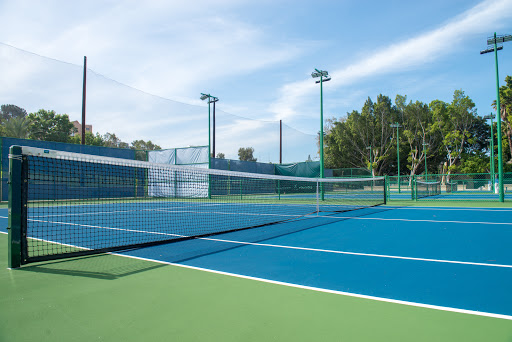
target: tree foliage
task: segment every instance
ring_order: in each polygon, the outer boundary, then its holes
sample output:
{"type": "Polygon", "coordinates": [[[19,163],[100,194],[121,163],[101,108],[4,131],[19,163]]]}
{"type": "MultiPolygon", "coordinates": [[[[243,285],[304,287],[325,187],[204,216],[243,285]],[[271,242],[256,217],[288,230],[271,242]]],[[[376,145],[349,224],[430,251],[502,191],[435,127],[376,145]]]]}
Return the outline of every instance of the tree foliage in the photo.
{"type": "Polygon", "coordinates": [[[461,156],[467,146],[475,142],[475,138],[472,134],[471,128],[473,127],[476,119],[476,111],[474,102],[461,90],[455,90],[452,101],[450,104],[437,100],[431,103],[435,123],[434,128],[442,138],[443,147],[446,154],[446,168],[445,172],[450,173],[456,171],[457,165],[460,161],[461,156]]]}
{"type": "Polygon", "coordinates": [[[134,140],[133,142],[132,140],[131,146],[130,148],[138,150],[152,151],[153,150],[160,150],[161,148],[160,146],[155,144],[150,140],[147,141],[147,142],[143,140],[134,140]]]}
{"type": "MultiPolygon", "coordinates": [[[[507,76],[505,79],[505,85],[500,87],[499,91],[500,101],[500,112],[502,123],[502,131],[507,140],[507,144],[508,146],[506,155],[504,156],[505,160],[508,160],[507,164],[512,164],[512,76],[507,76]]],[[[493,100],[492,106],[496,112],[497,109],[496,100],[493,100]]]]}
{"type": "Polygon", "coordinates": [[[68,142],[72,133],[76,132],[76,129],[70,121],[67,114],[56,114],[56,112],[52,110],[48,110],[40,109],[37,113],[29,113],[28,117],[31,121],[30,134],[30,139],[59,142],[68,142]]]}
{"type": "Polygon", "coordinates": [[[22,118],[27,116],[27,114],[26,110],[22,108],[12,104],[5,104],[0,106],[0,120],[3,122],[10,120],[12,118],[22,118]]]}
{"type": "MultiPolygon", "coordinates": [[[[104,146],[105,142],[104,141],[103,136],[98,133],[95,135],[90,132],[86,132],[85,137],[85,143],[86,145],[95,146],[104,146]]],[[[81,144],[81,136],[79,135],[75,135],[71,137],[70,136],[69,142],[72,143],[77,144],[81,144]]]]}
{"type": "Polygon", "coordinates": [[[25,116],[20,116],[16,117],[12,117],[5,122],[2,130],[4,136],[9,137],[24,139],[28,138],[30,134],[31,122],[29,118],[25,116]]]}
{"type": "Polygon", "coordinates": [[[482,169],[482,164],[469,163],[469,158],[488,150],[485,140],[489,135],[489,126],[477,115],[474,102],[461,90],[455,90],[451,104],[436,99],[429,104],[418,101],[407,101],[407,96],[397,95],[393,104],[388,96],[379,95],[375,103],[368,97],[360,111],[354,110],[344,118],[328,120],[325,142],[325,156],[326,168],[371,168],[374,174],[396,174],[398,153],[400,157],[400,173],[418,174],[423,172],[434,173],[438,171],[439,166],[445,164],[445,171],[450,172],[463,169],[476,171],[482,169]],[[396,128],[390,127],[394,123],[400,124],[397,142],[396,128]],[[468,160],[463,166],[461,159],[464,155],[468,160]],[[425,159],[429,170],[425,170],[425,159]]]}
{"type": "Polygon", "coordinates": [[[238,151],[239,160],[244,161],[251,161],[256,162],[257,160],[257,159],[253,157],[254,149],[255,148],[249,147],[245,148],[241,147],[238,151]]]}
{"type": "Polygon", "coordinates": [[[326,166],[331,168],[348,167],[371,168],[372,172],[379,174],[385,173],[388,169],[390,160],[389,157],[393,146],[390,139],[393,135],[393,129],[389,125],[398,119],[398,112],[389,97],[383,95],[379,95],[375,104],[369,97],[366,101],[361,111],[353,111],[346,116],[348,117],[338,120],[334,119],[328,120],[327,131],[325,141],[325,156],[326,166]],[[370,166],[370,160],[373,162],[370,166]]]}
{"type": "Polygon", "coordinates": [[[406,103],[406,96],[397,95],[395,102],[400,113],[402,124],[402,135],[405,147],[407,151],[407,167],[412,175],[417,174],[419,169],[424,165],[424,161],[436,153],[441,141],[435,133],[433,118],[428,105],[419,101],[406,103]]]}
{"type": "MultiPolygon", "coordinates": [[[[4,136],[26,139],[28,138],[38,140],[81,144],[81,136],[77,134],[76,129],[70,121],[67,114],[58,114],[53,110],[46,110],[42,109],[34,113],[27,114],[26,110],[15,105],[4,105],[0,105],[0,133],[4,136]]],[[[128,148],[145,151],[146,150],[157,150],[162,148],[151,141],[137,140],[132,141],[131,145],[118,138],[115,133],[107,133],[103,135],[96,133],[95,135],[86,131],[85,140],[86,145],[107,147],[128,148]]]]}

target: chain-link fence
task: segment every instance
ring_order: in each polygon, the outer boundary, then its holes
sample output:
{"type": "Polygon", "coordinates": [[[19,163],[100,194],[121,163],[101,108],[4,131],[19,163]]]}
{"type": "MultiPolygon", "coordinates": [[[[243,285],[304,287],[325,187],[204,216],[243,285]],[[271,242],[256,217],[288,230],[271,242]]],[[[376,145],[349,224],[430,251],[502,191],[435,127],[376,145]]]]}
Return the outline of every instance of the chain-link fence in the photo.
{"type": "MultiPolygon", "coordinates": [[[[396,200],[435,201],[499,201],[498,179],[497,174],[483,173],[481,174],[444,174],[391,177],[387,177],[387,192],[388,200],[396,200]]],[[[505,173],[503,181],[504,187],[505,199],[510,199],[512,192],[512,173],[505,173]]]]}

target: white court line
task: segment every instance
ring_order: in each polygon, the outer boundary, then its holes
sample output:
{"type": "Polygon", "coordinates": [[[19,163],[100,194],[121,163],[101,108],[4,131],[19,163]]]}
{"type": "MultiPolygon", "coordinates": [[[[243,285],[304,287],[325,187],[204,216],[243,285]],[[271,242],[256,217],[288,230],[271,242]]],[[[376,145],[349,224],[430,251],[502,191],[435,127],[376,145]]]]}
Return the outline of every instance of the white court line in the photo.
{"type": "MultiPolygon", "coordinates": [[[[416,261],[431,262],[466,265],[492,267],[505,268],[512,268],[512,265],[496,264],[448,260],[424,258],[410,257],[390,255],[342,251],[323,249],[312,248],[281,245],[258,243],[238,241],[203,237],[195,239],[210,241],[229,243],[243,245],[247,245],[297,250],[312,252],[317,252],[337,254],[384,258],[391,259],[396,259],[416,261]]],[[[189,237],[191,236],[177,234],[130,229],[110,227],[98,226],[72,223],[38,220],[29,220],[31,221],[58,224],[64,225],[79,226],[89,228],[93,228],[139,233],[177,237],[189,237]]]]}
{"type": "Polygon", "coordinates": [[[492,208],[462,208],[452,207],[448,208],[444,207],[416,207],[412,206],[406,207],[393,207],[391,206],[387,208],[389,208],[401,210],[424,210],[447,211],[473,211],[496,212],[512,212],[512,208],[509,209],[496,207],[492,208]]]}
{"type": "MultiPolygon", "coordinates": [[[[192,266],[139,257],[116,253],[108,253],[114,255],[164,264],[203,271],[240,278],[291,287],[315,291],[319,292],[335,294],[378,301],[404,305],[451,312],[502,319],[512,320],[512,316],[462,309],[419,303],[365,295],[333,290],[295,284],[255,277],[214,270],[192,266]]],[[[336,251],[339,253],[359,255],[365,255],[365,254],[359,253],[344,252],[336,251]]],[[[485,265],[499,267],[499,265],[470,263],[466,263],[464,264],[485,265]]],[[[435,261],[432,259],[407,258],[411,260],[419,260],[426,261],[430,260],[435,261]]],[[[107,227],[103,227],[95,226],[95,228],[103,228],[107,229],[107,227]]],[[[450,262],[448,261],[443,261],[435,260],[437,262],[450,262]]],[[[509,265],[502,265],[505,267],[512,267],[509,265]]],[[[366,254],[368,257],[372,254],[366,254]]],[[[462,262],[454,262],[457,263],[464,263],[462,262]]]]}
{"type": "Polygon", "coordinates": [[[258,246],[279,248],[288,249],[308,251],[328,253],[350,255],[373,257],[419,261],[432,262],[455,264],[469,265],[493,267],[506,268],[512,268],[512,265],[495,264],[471,262],[458,261],[438,259],[421,258],[387,255],[379,254],[365,253],[342,251],[322,249],[304,247],[300,247],[281,245],[259,243],[245,242],[221,239],[211,238],[199,238],[197,239],[219,242],[223,242],[237,244],[258,246]]]}
{"type": "Polygon", "coordinates": [[[231,215],[260,216],[266,216],[289,217],[297,217],[306,216],[303,214],[277,214],[255,213],[233,212],[204,211],[190,210],[181,210],[159,209],[144,209],[140,210],[115,211],[103,212],[78,213],[74,214],[71,213],[67,214],[43,215],[30,215],[30,217],[35,218],[58,217],[82,216],[112,214],[123,213],[148,212],[146,211],[154,212],[177,213],[188,213],[203,214],[226,215],[231,215]]]}
{"type": "MultiPolygon", "coordinates": [[[[140,257],[117,253],[107,253],[113,255],[163,264],[202,271],[244,279],[252,280],[261,282],[290,287],[297,288],[319,292],[341,295],[358,298],[403,305],[418,307],[442,311],[461,313],[465,314],[488,317],[501,319],[512,320],[512,316],[464,309],[460,309],[435,305],[426,304],[392,299],[380,297],[358,294],[347,292],[320,288],[272,280],[261,278],[237,274],[215,270],[187,265],[140,257]]],[[[7,234],[6,232],[0,232],[0,233],[7,234]]]]}
{"type": "MultiPolygon", "coordinates": [[[[417,219],[411,219],[389,218],[383,218],[361,217],[339,216],[322,216],[320,217],[336,220],[336,219],[341,220],[346,220],[350,219],[359,220],[366,220],[389,221],[394,221],[413,222],[417,222],[440,223],[448,223],[467,224],[471,224],[494,225],[512,225],[512,222],[491,222],[469,221],[442,220],[417,219]]],[[[314,216],[307,215],[304,217],[318,217],[314,216]]]]}
{"type": "Polygon", "coordinates": [[[373,296],[359,294],[341,291],[325,289],[321,288],[296,284],[243,275],[226,272],[193,266],[140,257],[116,253],[109,253],[111,254],[129,258],[148,261],[163,264],[169,265],[223,275],[239,278],[251,280],[278,285],[326,293],[342,295],[359,298],[404,305],[451,312],[502,319],[512,320],[512,316],[471,310],[454,308],[428,304],[419,303],[373,296]]]}

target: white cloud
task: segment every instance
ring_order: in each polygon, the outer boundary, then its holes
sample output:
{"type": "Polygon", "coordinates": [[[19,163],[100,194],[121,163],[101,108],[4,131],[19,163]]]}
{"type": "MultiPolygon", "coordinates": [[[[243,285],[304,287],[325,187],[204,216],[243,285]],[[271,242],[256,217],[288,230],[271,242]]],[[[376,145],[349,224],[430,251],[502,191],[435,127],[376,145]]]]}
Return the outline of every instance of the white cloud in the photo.
{"type": "MultiPolygon", "coordinates": [[[[0,35],[0,41],[40,55],[29,53],[0,44],[0,58],[9,63],[0,63],[0,74],[8,77],[1,78],[0,97],[4,103],[14,103],[32,111],[43,108],[69,114],[72,121],[81,117],[81,65],[83,56],[87,54],[89,70],[87,84],[87,122],[93,124],[93,131],[102,133],[111,132],[128,142],[137,139],[150,139],[164,147],[207,144],[206,105],[198,99],[190,100],[190,95],[216,79],[241,76],[294,58],[302,53],[307,42],[289,42],[275,40],[262,28],[243,21],[233,15],[241,1],[196,1],[192,2],[174,1],[94,1],[78,4],[67,1],[50,1],[43,3],[21,0],[0,4],[0,21],[10,30],[0,35]],[[187,99],[191,105],[168,100],[164,97],[187,99]],[[51,60],[51,58],[73,63],[74,65],[51,60]],[[19,20],[19,13],[23,13],[24,20],[19,20]]],[[[232,119],[225,129],[226,143],[265,146],[265,137],[258,121],[232,119]],[[248,141],[252,133],[255,138],[248,141]]]]}
{"type": "Polygon", "coordinates": [[[238,1],[217,1],[213,3],[206,1],[193,2],[173,1],[116,2],[92,1],[77,8],[64,1],[57,1],[41,3],[20,0],[0,7],[0,21],[10,30],[7,39],[0,37],[0,41],[53,58],[80,64],[83,56],[87,55],[90,68],[122,82],[161,96],[185,96],[202,84],[221,77],[230,77],[250,72],[292,59],[304,51],[300,43],[276,42],[262,28],[243,22],[231,13],[242,4],[238,1]],[[18,20],[21,12],[25,20],[18,20]]]}
{"type": "MultiPolygon", "coordinates": [[[[502,23],[512,19],[512,0],[500,0],[496,1],[485,1],[465,12],[439,28],[408,39],[403,42],[395,43],[385,48],[370,54],[365,58],[350,65],[331,70],[332,80],[329,84],[328,90],[332,91],[341,87],[355,84],[365,78],[398,72],[402,72],[409,69],[418,67],[438,59],[454,51],[461,43],[477,34],[485,37],[494,29],[502,23]]],[[[270,109],[277,117],[285,119],[296,115],[306,99],[314,92],[318,92],[318,87],[310,78],[284,85],[279,91],[280,95],[270,109]]]]}

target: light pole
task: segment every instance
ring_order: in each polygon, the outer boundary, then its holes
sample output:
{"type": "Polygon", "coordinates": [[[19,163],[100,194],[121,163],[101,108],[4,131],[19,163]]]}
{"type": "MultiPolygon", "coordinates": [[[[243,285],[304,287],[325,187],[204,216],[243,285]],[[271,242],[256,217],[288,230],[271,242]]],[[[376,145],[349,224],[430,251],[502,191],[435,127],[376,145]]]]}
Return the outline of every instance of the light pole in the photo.
{"type": "MultiPolygon", "coordinates": [[[[218,100],[219,99],[209,94],[207,94],[201,93],[201,98],[199,99],[204,100],[208,99],[208,162],[209,168],[211,168],[211,148],[210,150],[211,142],[211,125],[210,116],[211,118],[210,111],[210,103],[213,103],[215,109],[215,104],[218,100]]],[[[214,146],[215,146],[215,128],[214,130],[214,146]]],[[[214,124],[215,122],[215,113],[214,115],[214,124]]],[[[215,151],[215,147],[214,147],[214,151],[215,151]]]]}
{"type": "Polygon", "coordinates": [[[487,115],[482,118],[486,120],[489,119],[491,120],[491,138],[486,140],[490,142],[490,165],[491,181],[491,185],[494,189],[495,175],[495,168],[494,161],[495,163],[494,150],[494,140],[493,123],[493,119],[497,117],[491,113],[491,114],[487,115]]]}
{"type": "Polygon", "coordinates": [[[430,144],[428,143],[423,142],[423,150],[425,161],[425,181],[428,181],[427,161],[426,146],[427,146],[430,144]]]}
{"type": "Polygon", "coordinates": [[[480,51],[480,54],[484,54],[494,52],[495,60],[496,85],[497,95],[496,103],[497,111],[497,122],[498,158],[499,198],[500,202],[504,202],[503,170],[502,153],[502,145],[501,122],[500,100],[499,87],[498,57],[497,51],[503,49],[503,45],[497,46],[498,43],[501,44],[508,41],[512,41],[512,35],[503,35],[497,36],[495,32],[493,37],[487,39],[488,49],[480,51]]]}
{"type": "Polygon", "coordinates": [[[372,153],[373,155],[372,151],[372,147],[371,145],[368,147],[365,148],[370,151],[370,169],[372,177],[373,177],[373,168],[372,153]]]}
{"type": "MultiPolygon", "coordinates": [[[[324,160],[323,131],[324,133],[323,126],[323,83],[332,80],[327,71],[315,69],[315,71],[310,75],[314,78],[321,78],[314,83],[320,83],[320,178],[324,178],[324,160]]],[[[321,184],[321,196],[322,202],[324,199],[323,184],[321,184]]]]}
{"type": "Polygon", "coordinates": [[[396,128],[397,150],[397,167],[398,185],[398,190],[399,194],[401,192],[400,179],[400,166],[399,147],[399,129],[401,126],[398,122],[397,123],[391,124],[390,123],[390,127],[395,128],[396,128]]]}

